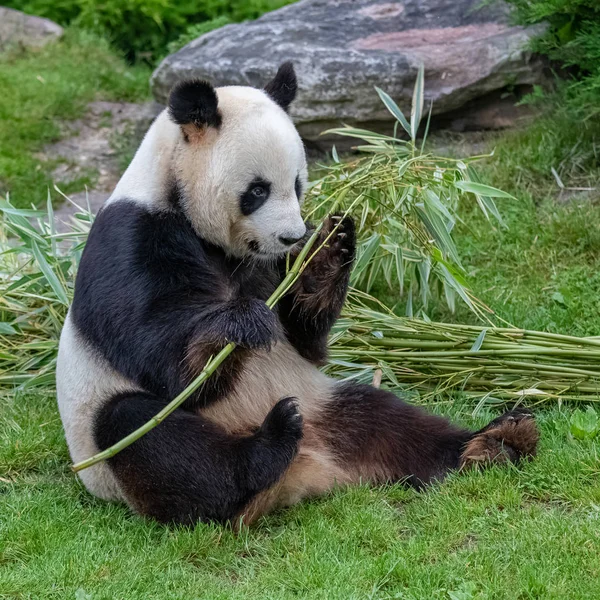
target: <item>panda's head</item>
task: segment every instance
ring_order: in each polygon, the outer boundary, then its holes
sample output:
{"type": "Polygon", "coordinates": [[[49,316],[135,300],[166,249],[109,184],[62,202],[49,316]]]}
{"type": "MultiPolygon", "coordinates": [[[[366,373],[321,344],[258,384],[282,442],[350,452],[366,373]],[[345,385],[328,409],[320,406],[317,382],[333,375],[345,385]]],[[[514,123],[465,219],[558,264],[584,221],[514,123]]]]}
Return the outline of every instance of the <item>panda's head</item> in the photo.
{"type": "Polygon", "coordinates": [[[220,246],[233,256],[268,258],[282,255],[305,235],[306,228],[299,209],[308,178],[303,144],[286,110],[295,97],[297,85],[292,63],[283,63],[275,77],[263,90],[239,86],[215,88],[205,81],[191,80],[177,84],[171,92],[169,100],[169,117],[180,129],[172,164],[180,195],[182,207],[198,234],[208,241],[220,246]]]}

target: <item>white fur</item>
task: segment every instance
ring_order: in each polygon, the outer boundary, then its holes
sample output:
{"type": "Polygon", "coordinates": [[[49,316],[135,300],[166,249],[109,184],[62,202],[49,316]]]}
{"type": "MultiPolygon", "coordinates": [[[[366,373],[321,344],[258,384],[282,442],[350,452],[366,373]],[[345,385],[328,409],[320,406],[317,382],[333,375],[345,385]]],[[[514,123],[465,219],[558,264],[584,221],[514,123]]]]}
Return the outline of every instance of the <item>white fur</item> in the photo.
{"type": "MultiPolygon", "coordinates": [[[[110,365],[88,347],[78,334],[69,314],[68,314],[61,335],[56,372],[58,406],[71,456],[75,463],[95,455],[99,450],[93,440],[92,430],[96,412],[104,402],[117,392],[140,389],[136,385],[112,369],[110,365]]],[[[123,499],[122,493],[116,480],[104,462],[79,472],[81,479],[90,492],[104,499],[123,499]]]]}
{"type": "Polygon", "coordinates": [[[108,204],[120,199],[126,199],[160,208],[165,207],[165,195],[172,172],[173,151],[181,135],[180,129],[169,118],[167,111],[163,111],[155,120],[146,134],[132,161],[120,180],[106,203],[108,204]]]}
{"type": "Polygon", "coordinates": [[[270,351],[256,351],[246,359],[240,380],[230,395],[200,411],[202,415],[219,424],[227,431],[232,432],[258,427],[263,421],[269,411],[282,397],[295,396],[298,400],[301,412],[305,419],[315,419],[331,393],[335,381],[322,373],[312,364],[301,357],[287,341],[276,343],[270,351]]]}

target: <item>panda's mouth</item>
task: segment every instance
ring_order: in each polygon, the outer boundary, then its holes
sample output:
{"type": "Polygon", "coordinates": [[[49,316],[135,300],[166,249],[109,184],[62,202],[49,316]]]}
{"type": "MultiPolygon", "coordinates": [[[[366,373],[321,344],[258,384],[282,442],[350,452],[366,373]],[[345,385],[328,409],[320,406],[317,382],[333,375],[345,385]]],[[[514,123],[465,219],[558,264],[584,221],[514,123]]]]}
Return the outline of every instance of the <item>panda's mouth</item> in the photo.
{"type": "Polygon", "coordinates": [[[251,240],[247,242],[247,247],[250,253],[254,256],[259,259],[263,259],[268,260],[280,257],[286,253],[286,249],[274,249],[265,251],[265,248],[261,246],[259,242],[255,240],[251,240]]]}

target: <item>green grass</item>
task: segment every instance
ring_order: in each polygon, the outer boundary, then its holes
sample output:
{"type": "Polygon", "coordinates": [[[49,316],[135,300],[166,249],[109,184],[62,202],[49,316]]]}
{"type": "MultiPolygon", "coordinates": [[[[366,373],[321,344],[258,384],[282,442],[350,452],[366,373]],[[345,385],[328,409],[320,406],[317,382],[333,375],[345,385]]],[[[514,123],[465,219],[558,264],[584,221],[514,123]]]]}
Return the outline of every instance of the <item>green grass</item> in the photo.
{"type": "MultiPolygon", "coordinates": [[[[99,501],[90,496],[68,471],[68,457],[53,396],[37,395],[3,402],[0,426],[0,589],[0,598],[129,599],[342,598],[471,599],[592,598],[596,592],[600,565],[600,484],[598,461],[600,441],[576,442],[569,437],[569,411],[549,410],[539,416],[543,434],[539,459],[520,467],[457,475],[421,494],[397,486],[343,490],[266,517],[255,527],[237,536],[224,527],[200,525],[193,529],[168,529],[130,514],[125,507],[99,501]]],[[[470,407],[458,402],[442,410],[467,424],[482,425],[491,415],[485,412],[473,421],[470,407]]]]}
{"type": "Polygon", "coordinates": [[[558,108],[553,115],[541,118],[525,131],[509,134],[499,139],[496,145],[496,155],[482,171],[487,181],[514,194],[518,200],[498,201],[499,208],[507,222],[507,230],[488,231],[475,210],[457,236],[468,266],[469,279],[476,294],[502,317],[517,326],[575,335],[600,335],[600,152],[600,121],[583,122],[558,108]],[[550,168],[555,169],[565,187],[595,188],[595,191],[581,193],[565,190],[562,196],[571,194],[571,198],[561,199],[560,189],[550,168]]]}
{"type": "MultiPolygon", "coordinates": [[[[142,67],[128,67],[115,51],[102,39],[93,35],[70,30],[60,42],[52,44],[40,51],[19,52],[0,54],[0,179],[0,196],[9,191],[14,204],[21,206],[39,205],[46,200],[48,187],[52,184],[51,172],[59,165],[57,159],[42,160],[36,156],[45,146],[61,138],[61,124],[83,117],[87,104],[93,100],[136,101],[147,99],[149,70],[142,67]]],[[[94,182],[94,172],[61,188],[67,193],[78,192],[94,182]]]]}

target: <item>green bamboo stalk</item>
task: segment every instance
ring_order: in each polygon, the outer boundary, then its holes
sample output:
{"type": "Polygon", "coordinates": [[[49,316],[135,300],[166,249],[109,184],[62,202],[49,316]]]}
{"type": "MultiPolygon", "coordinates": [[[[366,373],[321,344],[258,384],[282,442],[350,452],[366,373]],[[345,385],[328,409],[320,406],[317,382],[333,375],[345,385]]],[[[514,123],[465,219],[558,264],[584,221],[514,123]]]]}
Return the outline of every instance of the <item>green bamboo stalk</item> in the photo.
{"type": "Polygon", "coordinates": [[[215,356],[209,359],[199,376],[187,387],[158,413],[143,425],[121,440],[112,446],[97,454],[85,460],[75,464],[71,467],[74,472],[79,472],[107,459],[111,458],[157,426],[175,410],[195,391],[209,378],[216,369],[235,348],[235,344],[229,343],[215,356]]]}
{"type": "MultiPolygon", "coordinates": [[[[209,359],[201,372],[182,392],[146,423],[115,444],[101,452],[85,460],[75,464],[71,467],[74,472],[78,472],[114,456],[157,426],[175,410],[195,391],[207,380],[236,347],[235,343],[228,343],[218,354],[209,359]]],[[[332,229],[326,238],[307,260],[307,256],[318,237],[325,222],[321,222],[304,246],[281,283],[265,303],[271,310],[281,298],[288,292],[307,265],[329,240],[337,229],[338,225],[332,229]]],[[[343,194],[338,194],[337,199],[330,212],[334,212],[343,198],[343,194]]],[[[357,198],[344,214],[345,217],[359,199],[357,198]]]]}

